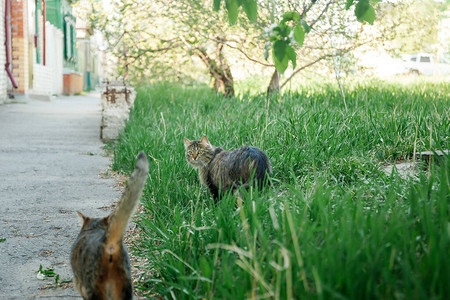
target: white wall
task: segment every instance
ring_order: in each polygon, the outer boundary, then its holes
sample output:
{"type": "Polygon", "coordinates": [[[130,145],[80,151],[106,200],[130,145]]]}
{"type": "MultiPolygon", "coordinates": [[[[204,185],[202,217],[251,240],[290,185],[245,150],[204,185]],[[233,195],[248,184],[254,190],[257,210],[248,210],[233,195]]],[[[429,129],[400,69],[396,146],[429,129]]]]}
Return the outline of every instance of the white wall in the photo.
{"type": "Polygon", "coordinates": [[[46,21],[46,66],[51,68],[53,70],[53,74],[51,94],[54,95],[58,95],[62,94],[63,90],[63,32],[53,25],[46,21]]]}
{"type": "Polygon", "coordinates": [[[43,99],[47,100],[51,100],[52,93],[53,87],[53,70],[51,67],[40,64],[33,64],[33,96],[43,96],[43,99]]]}

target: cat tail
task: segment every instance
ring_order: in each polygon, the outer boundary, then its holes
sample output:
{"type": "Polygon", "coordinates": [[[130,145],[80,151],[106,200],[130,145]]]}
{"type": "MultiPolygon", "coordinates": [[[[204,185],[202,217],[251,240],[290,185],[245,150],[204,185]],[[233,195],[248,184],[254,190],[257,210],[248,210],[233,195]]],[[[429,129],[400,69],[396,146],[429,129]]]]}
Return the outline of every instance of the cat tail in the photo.
{"type": "Polygon", "coordinates": [[[147,179],[149,168],[148,159],[142,150],[138,156],[138,157],[135,169],[129,179],[126,187],[116,209],[109,217],[109,222],[108,230],[106,234],[106,242],[109,246],[107,248],[111,255],[117,248],[115,245],[122,242],[123,236],[129,220],[139,202],[143,190],[147,179]]]}
{"type": "Polygon", "coordinates": [[[270,185],[269,177],[272,175],[272,169],[269,158],[267,156],[263,151],[257,148],[253,148],[249,150],[249,155],[251,162],[250,169],[254,170],[254,179],[257,183],[259,188],[262,188],[265,184],[270,185]]]}

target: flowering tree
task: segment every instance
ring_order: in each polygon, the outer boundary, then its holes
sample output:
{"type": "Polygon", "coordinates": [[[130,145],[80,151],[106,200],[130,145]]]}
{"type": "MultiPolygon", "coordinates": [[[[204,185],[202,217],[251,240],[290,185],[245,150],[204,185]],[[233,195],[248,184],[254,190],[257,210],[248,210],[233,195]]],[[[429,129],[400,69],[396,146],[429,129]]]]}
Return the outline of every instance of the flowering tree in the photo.
{"type": "MultiPolygon", "coordinates": [[[[321,4],[321,12],[309,25],[305,20],[307,15],[313,7],[320,5],[317,0],[310,0],[309,4],[305,1],[300,12],[296,9],[285,12],[278,24],[274,25],[269,29],[273,32],[270,36],[271,48],[273,55],[273,61],[278,72],[283,73],[287,68],[290,60],[295,70],[297,57],[292,44],[294,42],[300,46],[304,44],[305,35],[311,31],[311,26],[314,26],[325,14],[331,5],[338,3],[338,1],[327,1],[321,4]]],[[[237,16],[239,11],[239,6],[243,8],[250,21],[255,22],[257,14],[257,7],[256,0],[224,0],[230,23],[235,24],[237,20],[237,16]]],[[[345,0],[345,9],[348,10],[354,5],[354,13],[358,21],[362,23],[366,22],[373,24],[375,17],[375,11],[371,4],[380,2],[382,0],[345,0]]],[[[220,9],[221,0],[214,0],[214,8],[216,11],[220,9]]],[[[268,58],[269,47],[266,47],[266,51],[265,58],[268,58]]]]}
{"type": "Polygon", "coordinates": [[[367,42],[360,37],[365,23],[373,23],[376,14],[372,5],[379,1],[359,0],[329,0],[325,1],[303,0],[296,1],[284,0],[270,0],[258,2],[254,0],[207,0],[157,0],[153,1],[135,0],[114,0],[108,10],[98,7],[99,2],[92,0],[96,7],[93,14],[94,24],[105,32],[111,51],[119,59],[118,68],[132,80],[141,81],[159,74],[166,79],[169,73],[180,79],[188,73],[193,78],[198,77],[198,73],[190,72],[201,64],[206,68],[216,91],[228,96],[234,94],[234,81],[229,61],[239,64],[244,60],[262,68],[272,68],[274,72],[268,90],[270,92],[280,89],[294,76],[303,69],[332,57],[346,53],[367,42]],[[290,63],[294,69],[282,84],[279,75],[285,72],[290,63]],[[237,13],[242,9],[246,14],[237,13]],[[240,60],[236,62],[238,55],[240,60]]]}

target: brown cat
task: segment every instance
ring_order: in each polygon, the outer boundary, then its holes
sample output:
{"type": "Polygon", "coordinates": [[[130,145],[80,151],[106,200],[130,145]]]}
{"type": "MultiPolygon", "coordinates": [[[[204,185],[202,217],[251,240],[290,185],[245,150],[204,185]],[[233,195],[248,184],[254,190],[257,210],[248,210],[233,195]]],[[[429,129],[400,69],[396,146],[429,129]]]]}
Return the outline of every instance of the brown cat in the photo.
{"type": "Polygon", "coordinates": [[[130,177],[126,188],[117,207],[109,216],[102,218],[91,218],[77,212],[84,221],[80,232],[72,247],[71,258],[71,263],[74,275],[74,282],[77,289],[84,299],[132,299],[132,285],[130,269],[130,263],[127,252],[122,240],[128,221],[139,201],[148,175],[148,160],[144,153],[140,151],[135,169],[130,177]]]}
{"type": "Polygon", "coordinates": [[[250,146],[245,146],[232,151],[227,151],[212,145],[204,135],[201,140],[196,140],[192,141],[184,137],[184,143],[186,151],[186,158],[188,162],[194,168],[198,169],[200,181],[208,187],[215,199],[230,189],[234,190],[242,184],[245,188],[249,187],[252,178],[260,188],[268,183],[268,178],[271,174],[272,170],[269,159],[265,153],[258,148],[250,146]]]}

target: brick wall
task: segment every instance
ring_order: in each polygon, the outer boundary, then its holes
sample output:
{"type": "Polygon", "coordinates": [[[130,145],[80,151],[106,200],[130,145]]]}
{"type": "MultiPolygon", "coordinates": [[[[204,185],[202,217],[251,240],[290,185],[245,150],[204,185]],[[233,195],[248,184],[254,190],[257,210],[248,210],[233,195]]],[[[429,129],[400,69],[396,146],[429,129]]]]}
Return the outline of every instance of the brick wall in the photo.
{"type": "Polygon", "coordinates": [[[29,53],[28,30],[27,21],[27,0],[11,0],[11,16],[12,56],[12,72],[18,84],[18,89],[14,91],[17,93],[26,93],[29,87],[29,72],[28,68],[29,60],[28,61],[29,53]]]}
{"type": "Polygon", "coordinates": [[[4,1],[0,1],[1,5],[0,6],[0,105],[7,97],[7,79],[8,79],[6,71],[4,70],[4,66],[6,62],[6,48],[4,43],[5,39],[5,6],[4,1]]]}

